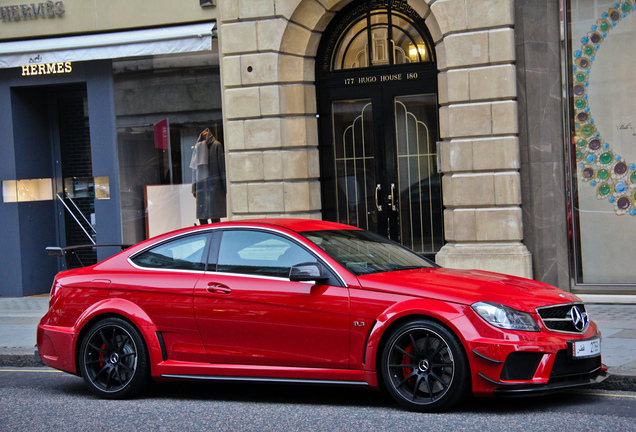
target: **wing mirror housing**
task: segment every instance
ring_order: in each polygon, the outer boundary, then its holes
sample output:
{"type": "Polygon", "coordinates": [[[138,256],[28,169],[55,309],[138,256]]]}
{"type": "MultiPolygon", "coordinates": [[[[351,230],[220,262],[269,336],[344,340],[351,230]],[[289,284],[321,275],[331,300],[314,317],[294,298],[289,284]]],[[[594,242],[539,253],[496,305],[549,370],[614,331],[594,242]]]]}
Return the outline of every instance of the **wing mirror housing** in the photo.
{"type": "Polygon", "coordinates": [[[328,280],[329,276],[325,274],[322,267],[319,263],[313,262],[309,262],[307,263],[303,263],[292,266],[290,270],[289,277],[290,281],[298,282],[315,281],[323,281],[328,280]]]}

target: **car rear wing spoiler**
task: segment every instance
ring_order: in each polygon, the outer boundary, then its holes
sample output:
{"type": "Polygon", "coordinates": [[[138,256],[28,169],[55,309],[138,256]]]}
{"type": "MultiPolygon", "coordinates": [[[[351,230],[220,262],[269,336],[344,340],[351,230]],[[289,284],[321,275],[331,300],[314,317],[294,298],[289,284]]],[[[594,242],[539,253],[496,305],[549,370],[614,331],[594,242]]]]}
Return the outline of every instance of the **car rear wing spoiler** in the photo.
{"type": "Polygon", "coordinates": [[[109,247],[117,247],[124,250],[133,245],[126,244],[86,244],[84,245],[76,245],[63,247],[51,246],[45,249],[47,254],[51,256],[62,257],[64,258],[68,269],[74,258],[80,263],[80,267],[85,267],[77,252],[82,250],[109,247]]]}

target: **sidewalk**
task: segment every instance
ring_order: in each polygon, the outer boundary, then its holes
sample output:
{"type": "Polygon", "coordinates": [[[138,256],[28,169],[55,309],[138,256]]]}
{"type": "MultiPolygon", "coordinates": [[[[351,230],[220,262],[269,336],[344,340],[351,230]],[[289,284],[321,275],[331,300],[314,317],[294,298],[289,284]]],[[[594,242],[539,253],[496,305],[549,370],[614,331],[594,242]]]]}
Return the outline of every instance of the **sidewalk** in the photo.
{"type": "MultiPolygon", "coordinates": [[[[636,391],[636,305],[622,304],[586,304],[592,320],[600,327],[603,336],[602,347],[602,353],[603,363],[608,366],[611,376],[597,387],[602,389],[636,391]]],[[[36,329],[40,319],[48,309],[48,296],[41,297],[9,298],[0,298],[0,367],[27,367],[42,366],[34,359],[33,348],[36,342],[36,329]]]]}
{"type": "Polygon", "coordinates": [[[35,297],[11,298],[0,298],[0,367],[43,366],[34,358],[33,348],[36,343],[36,331],[38,323],[48,309],[49,296],[37,296],[35,297]]]}

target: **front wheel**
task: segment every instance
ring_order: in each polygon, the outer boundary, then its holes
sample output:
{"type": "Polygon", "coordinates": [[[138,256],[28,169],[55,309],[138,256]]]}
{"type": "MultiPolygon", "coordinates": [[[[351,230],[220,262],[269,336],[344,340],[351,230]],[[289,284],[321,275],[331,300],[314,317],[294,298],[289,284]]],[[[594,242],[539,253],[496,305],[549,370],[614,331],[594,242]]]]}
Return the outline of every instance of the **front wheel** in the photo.
{"type": "Polygon", "coordinates": [[[468,388],[469,378],[468,362],[460,343],[452,332],[436,322],[425,320],[418,320],[403,324],[393,331],[383,349],[380,363],[382,379],[389,394],[401,405],[410,410],[424,412],[434,412],[449,409],[460,403],[465,396],[468,388]]]}
{"type": "Polygon", "coordinates": [[[82,341],[79,354],[79,366],[82,377],[92,392],[101,397],[111,399],[117,399],[131,397],[142,389],[149,377],[149,368],[147,350],[142,337],[136,328],[126,321],[118,318],[107,318],[98,322],[91,327],[82,341]]]}

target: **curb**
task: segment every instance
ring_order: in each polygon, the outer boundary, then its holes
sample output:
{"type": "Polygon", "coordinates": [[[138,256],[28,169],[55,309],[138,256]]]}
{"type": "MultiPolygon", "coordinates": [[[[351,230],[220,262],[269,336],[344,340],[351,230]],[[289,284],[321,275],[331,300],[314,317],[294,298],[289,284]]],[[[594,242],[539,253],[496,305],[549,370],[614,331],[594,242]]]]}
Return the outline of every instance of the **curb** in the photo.
{"type": "Polygon", "coordinates": [[[620,375],[616,374],[616,375],[610,373],[609,377],[600,383],[593,385],[588,388],[593,389],[604,390],[619,391],[623,391],[636,392],[636,376],[620,375]]]}
{"type": "Polygon", "coordinates": [[[46,367],[32,354],[0,354],[0,367],[46,367]]]}

